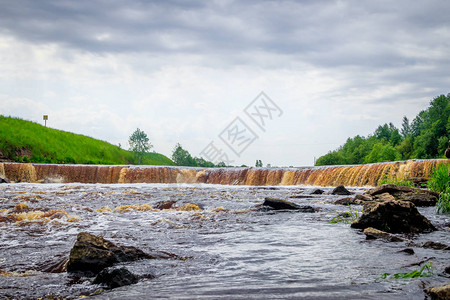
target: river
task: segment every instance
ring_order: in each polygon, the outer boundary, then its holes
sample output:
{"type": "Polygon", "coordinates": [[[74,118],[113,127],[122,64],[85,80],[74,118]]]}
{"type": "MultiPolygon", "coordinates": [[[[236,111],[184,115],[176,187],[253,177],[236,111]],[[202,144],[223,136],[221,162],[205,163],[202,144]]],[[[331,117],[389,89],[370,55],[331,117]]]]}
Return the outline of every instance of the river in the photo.
{"type": "MultiPolygon", "coordinates": [[[[309,195],[313,187],[298,186],[270,187],[198,184],[51,184],[16,183],[0,185],[0,247],[0,299],[33,299],[41,297],[75,298],[85,296],[94,299],[341,299],[424,299],[423,287],[442,284],[450,280],[442,274],[450,259],[449,251],[426,249],[408,245],[404,242],[390,243],[379,240],[367,241],[360,230],[352,229],[349,224],[328,222],[339,211],[347,211],[348,207],[331,204],[343,196],[328,195],[332,188],[324,187],[325,195],[309,195]],[[111,290],[100,290],[98,285],[92,285],[89,278],[76,278],[64,272],[55,272],[68,256],[77,236],[80,231],[101,235],[115,243],[137,247],[147,252],[165,251],[186,259],[169,259],[145,260],[123,264],[128,270],[143,277],[139,283],[111,290]],[[261,211],[256,208],[266,197],[277,197],[317,208],[315,213],[261,211]],[[410,272],[419,268],[416,264],[423,261],[433,264],[434,273],[431,277],[411,279],[377,279],[384,273],[410,272]],[[203,211],[157,210],[148,208],[166,200],[176,201],[175,207],[194,202],[202,207],[203,211]],[[399,251],[408,247],[415,250],[414,256],[399,251]],[[5,217],[15,210],[15,220],[5,217]],[[297,195],[304,198],[289,198],[297,195]],[[122,205],[136,205],[127,208],[122,205]]],[[[414,236],[414,243],[419,244],[428,240],[449,243],[449,215],[436,215],[433,207],[419,209],[440,231],[414,236]]],[[[353,193],[362,193],[365,188],[350,188],[353,193]]]]}

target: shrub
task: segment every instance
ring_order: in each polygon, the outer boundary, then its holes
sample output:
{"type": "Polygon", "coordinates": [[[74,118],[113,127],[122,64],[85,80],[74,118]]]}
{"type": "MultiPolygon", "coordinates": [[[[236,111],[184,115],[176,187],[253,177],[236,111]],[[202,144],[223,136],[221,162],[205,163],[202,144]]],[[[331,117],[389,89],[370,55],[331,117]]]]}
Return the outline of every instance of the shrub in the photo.
{"type": "Polygon", "coordinates": [[[434,191],[439,193],[446,192],[448,187],[450,187],[449,165],[445,164],[441,164],[433,169],[432,174],[430,179],[427,183],[427,188],[434,191]]]}
{"type": "Polygon", "coordinates": [[[447,187],[446,191],[441,193],[439,199],[437,203],[436,202],[437,213],[450,213],[450,187],[447,187]]]}

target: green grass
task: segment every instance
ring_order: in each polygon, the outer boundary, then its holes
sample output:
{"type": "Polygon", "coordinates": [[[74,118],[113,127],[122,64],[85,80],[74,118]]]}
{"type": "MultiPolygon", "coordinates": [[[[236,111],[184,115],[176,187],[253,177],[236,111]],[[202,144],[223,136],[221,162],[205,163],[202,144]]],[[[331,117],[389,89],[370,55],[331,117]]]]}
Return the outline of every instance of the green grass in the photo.
{"type": "Polygon", "coordinates": [[[407,273],[396,273],[391,276],[391,274],[389,273],[385,273],[375,280],[377,281],[381,279],[385,279],[389,277],[391,278],[398,279],[418,278],[421,277],[429,277],[433,275],[433,270],[432,265],[433,264],[429,263],[423,266],[420,270],[415,270],[411,272],[407,273]]]}
{"type": "MultiPolygon", "coordinates": [[[[106,142],[82,135],[72,133],[54,129],[48,128],[36,123],[15,118],[2,116],[0,114],[0,151],[8,158],[14,161],[20,162],[74,164],[132,164],[135,158],[133,153],[106,142]]],[[[157,153],[146,153],[143,159],[143,164],[152,165],[175,165],[172,161],[164,155],[157,153]]]]}
{"type": "Polygon", "coordinates": [[[430,179],[427,183],[427,188],[434,191],[439,193],[446,192],[447,188],[450,187],[449,165],[445,164],[440,164],[432,170],[432,174],[430,179]]]}
{"type": "Polygon", "coordinates": [[[444,213],[450,213],[450,187],[447,187],[447,190],[444,192],[440,193],[439,199],[437,203],[436,204],[437,213],[443,214],[444,213]]]}
{"type": "Polygon", "coordinates": [[[354,221],[359,217],[359,213],[358,211],[351,208],[350,204],[348,205],[349,209],[348,211],[342,212],[336,211],[337,215],[327,222],[332,223],[343,223],[348,224],[354,221]]]}
{"type": "Polygon", "coordinates": [[[393,184],[399,186],[403,186],[414,187],[414,184],[410,181],[405,178],[407,177],[399,178],[395,178],[390,175],[386,175],[379,181],[378,185],[389,184],[393,184]]]}

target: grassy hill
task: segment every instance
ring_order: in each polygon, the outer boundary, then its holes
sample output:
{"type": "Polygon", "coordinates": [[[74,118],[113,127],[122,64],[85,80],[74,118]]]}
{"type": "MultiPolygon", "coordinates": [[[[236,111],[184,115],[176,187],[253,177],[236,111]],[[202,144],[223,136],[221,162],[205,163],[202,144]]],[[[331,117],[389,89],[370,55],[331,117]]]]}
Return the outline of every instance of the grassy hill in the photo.
{"type": "MultiPolygon", "coordinates": [[[[82,135],[49,128],[33,122],[0,115],[0,158],[21,162],[49,163],[92,164],[132,164],[134,160],[133,153],[106,142],[82,135]]],[[[142,164],[155,165],[175,165],[172,161],[164,155],[157,153],[146,153],[142,164]]]]}

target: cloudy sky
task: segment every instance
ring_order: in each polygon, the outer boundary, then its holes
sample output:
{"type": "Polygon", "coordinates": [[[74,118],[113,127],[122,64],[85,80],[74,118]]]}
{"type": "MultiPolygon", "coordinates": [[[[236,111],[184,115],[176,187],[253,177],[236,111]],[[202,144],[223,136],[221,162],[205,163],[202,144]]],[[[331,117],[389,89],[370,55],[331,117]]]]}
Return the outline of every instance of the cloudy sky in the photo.
{"type": "Polygon", "coordinates": [[[42,114],[48,114],[50,127],[87,135],[127,147],[128,136],[138,127],[147,133],[156,151],[169,156],[177,141],[196,157],[211,143],[237,165],[243,164],[254,165],[256,158],[276,166],[296,166],[313,165],[314,159],[343,144],[348,137],[371,134],[381,123],[392,122],[399,127],[403,116],[413,119],[437,95],[450,93],[450,1],[208,1],[80,0],[76,1],[54,0],[0,0],[0,114],[15,116],[42,123],[42,114]],[[264,129],[259,126],[243,111],[263,90],[280,111],[259,109],[266,116],[264,129]],[[242,150],[246,139],[236,139],[238,132],[251,129],[256,137],[242,150]],[[233,135],[222,134],[238,116],[242,127],[233,135]],[[230,149],[238,141],[242,142],[239,156],[230,149]]]}

